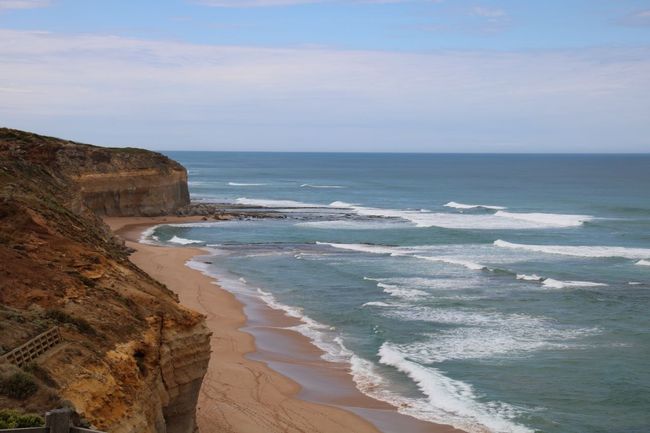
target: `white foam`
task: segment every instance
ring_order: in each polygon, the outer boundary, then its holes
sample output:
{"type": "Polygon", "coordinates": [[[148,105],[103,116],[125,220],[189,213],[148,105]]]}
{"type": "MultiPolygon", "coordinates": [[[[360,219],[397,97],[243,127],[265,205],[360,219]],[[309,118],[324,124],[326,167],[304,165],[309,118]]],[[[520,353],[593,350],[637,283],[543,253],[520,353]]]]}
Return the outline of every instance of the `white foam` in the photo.
{"type": "Polygon", "coordinates": [[[160,227],[160,225],[156,225],[148,228],[142,232],[139,238],[139,242],[145,244],[155,244],[155,242],[153,242],[158,240],[156,236],[153,235],[156,230],[156,229],[160,227]]]}
{"type": "Polygon", "coordinates": [[[638,260],[640,261],[636,262],[636,265],[643,266],[650,266],[650,260],[638,260]]]}
{"type": "Polygon", "coordinates": [[[228,182],[228,185],[233,186],[263,186],[268,185],[265,183],[246,183],[232,182],[228,182]]]}
{"type": "Polygon", "coordinates": [[[550,278],[547,278],[542,281],[542,285],[548,288],[559,289],[577,287],[590,287],[607,286],[607,284],[594,282],[582,281],[561,281],[550,278]]]}
{"type": "Polygon", "coordinates": [[[413,255],[413,257],[429,261],[446,263],[465,267],[471,270],[489,270],[489,268],[483,265],[469,261],[458,259],[446,257],[428,256],[417,255],[413,255]]]}
{"type": "Polygon", "coordinates": [[[331,221],[316,221],[296,223],[295,226],[302,227],[320,229],[345,230],[378,230],[391,228],[397,225],[395,223],[387,221],[376,221],[354,220],[335,220],[331,221]]]}
{"type": "Polygon", "coordinates": [[[534,245],[513,243],[498,239],[493,244],[498,247],[516,249],[553,254],[591,258],[602,258],[619,257],[631,259],[637,259],[650,258],[650,249],[642,248],[613,247],[609,246],[570,246],[548,245],[534,245]]]}
{"type": "Polygon", "coordinates": [[[519,280],[530,281],[541,281],[545,279],[535,274],[528,275],[526,274],[517,274],[515,278],[519,280]]]}
{"type": "Polygon", "coordinates": [[[583,215],[560,214],[540,213],[517,213],[501,211],[497,211],[494,216],[524,221],[547,226],[564,227],[578,226],[583,224],[585,222],[593,219],[593,216],[583,215]]]}
{"type": "Polygon", "coordinates": [[[328,361],[335,362],[345,362],[349,360],[351,353],[344,345],[340,337],[331,335],[332,329],[328,326],[314,320],[303,313],[302,309],[281,303],[270,293],[258,288],[257,291],[261,299],[271,308],[282,311],[289,316],[297,319],[303,322],[299,325],[286,328],[297,332],[308,338],[320,349],[324,352],[322,358],[328,361]]]}
{"type": "Polygon", "coordinates": [[[299,186],[302,188],[308,188],[327,189],[341,189],[345,188],[344,186],[334,185],[321,185],[307,184],[303,184],[299,186]]]}
{"type": "Polygon", "coordinates": [[[251,199],[243,197],[235,200],[236,204],[273,208],[320,208],[327,207],[327,205],[307,203],[297,201],[289,200],[282,200],[260,199],[251,199]]]}
{"type": "Polygon", "coordinates": [[[470,209],[481,208],[495,210],[503,210],[508,208],[500,206],[484,205],[480,205],[465,204],[452,201],[447,203],[443,206],[447,207],[459,209],[470,209]]]}
{"type": "Polygon", "coordinates": [[[404,251],[399,247],[394,247],[377,245],[363,244],[346,244],[338,243],[316,242],[317,245],[325,245],[330,246],[334,248],[353,251],[360,252],[375,254],[402,255],[406,254],[406,251],[404,251]]]}
{"type": "Polygon", "coordinates": [[[372,306],[381,307],[392,307],[392,305],[384,302],[378,301],[371,301],[363,304],[362,303],[362,307],[372,306]]]}
{"type": "Polygon", "coordinates": [[[173,236],[172,238],[168,240],[168,242],[183,245],[195,244],[200,243],[204,243],[201,241],[188,239],[176,236],[173,236]]]}
{"type": "Polygon", "coordinates": [[[429,294],[426,292],[421,290],[405,288],[385,283],[379,282],[377,284],[378,287],[383,289],[383,292],[395,297],[406,299],[412,299],[410,300],[420,299],[427,296],[429,294]]]}
{"type": "Polygon", "coordinates": [[[389,343],[384,343],[381,347],[378,354],[382,364],[393,367],[410,377],[425,396],[429,404],[427,414],[434,421],[447,424],[471,432],[481,432],[488,431],[516,433],[522,432],[531,433],[533,431],[510,420],[517,412],[510,406],[500,402],[479,403],[471,385],[447,377],[438,369],[423,366],[410,360],[397,348],[389,343]]]}
{"type": "Polygon", "coordinates": [[[570,349],[578,346],[571,341],[596,334],[600,331],[594,328],[562,328],[547,319],[520,314],[504,314],[493,312],[480,312],[423,307],[401,306],[397,304],[390,310],[381,311],[387,317],[397,317],[404,320],[421,320],[458,326],[452,329],[442,330],[429,336],[428,340],[401,345],[400,349],[413,360],[424,364],[438,363],[450,360],[475,359],[484,359],[505,356],[509,358],[527,354],[534,351],[553,349],[570,349]]]}
{"type": "Polygon", "coordinates": [[[480,270],[491,269],[484,265],[469,261],[452,257],[436,256],[425,256],[417,253],[427,249],[424,247],[395,247],[364,244],[349,244],[331,243],[315,242],[319,245],[328,245],[335,248],[366,253],[377,254],[387,254],[396,257],[400,256],[411,257],[418,259],[434,262],[438,262],[450,264],[458,266],[462,266],[472,270],[480,270]]]}
{"type": "Polygon", "coordinates": [[[451,213],[437,213],[420,210],[402,210],[365,207],[339,201],[331,202],[330,207],[351,209],[359,215],[402,219],[423,228],[430,227],[438,227],[454,229],[475,229],[479,230],[498,229],[536,229],[570,227],[581,225],[585,221],[589,220],[593,217],[582,215],[572,215],[537,213],[514,213],[501,210],[491,215],[478,215],[451,213]]]}

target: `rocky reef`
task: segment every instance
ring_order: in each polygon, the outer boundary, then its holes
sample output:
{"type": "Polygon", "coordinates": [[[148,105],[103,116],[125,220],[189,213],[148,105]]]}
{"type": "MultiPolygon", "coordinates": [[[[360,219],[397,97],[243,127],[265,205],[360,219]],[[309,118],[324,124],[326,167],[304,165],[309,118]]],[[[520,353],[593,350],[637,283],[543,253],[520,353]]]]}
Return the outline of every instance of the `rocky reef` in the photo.
{"type": "Polygon", "coordinates": [[[149,215],[169,212],[188,203],[186,172],[182,166],[156,153],[132,149],[104,149],[8,129],[0,129],[0,355],[54,326],[59,327],[64,340],[33,363],[20,367],[0,360],[0,407],[38,413],[63,405],[72,406],[88,425],[113,433],[190,433],[196,430],[195,415],[197,397],[210,355],[209,333],[202,316],[180,305],[176,295],[130,262],[128,253],[97,215],[149,215]]]}

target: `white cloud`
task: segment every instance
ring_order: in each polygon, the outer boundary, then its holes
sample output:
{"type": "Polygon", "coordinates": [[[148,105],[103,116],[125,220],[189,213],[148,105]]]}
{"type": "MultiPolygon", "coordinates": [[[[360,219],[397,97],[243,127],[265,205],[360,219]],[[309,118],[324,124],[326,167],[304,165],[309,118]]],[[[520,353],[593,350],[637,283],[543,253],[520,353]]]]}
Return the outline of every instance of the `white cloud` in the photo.
{"type": "Polygon", "coordinates": [[[648,10],[643,10],[637,11],[627,15],[627,16],[620,20],[620,24],[631,26],[650,26],[650,9],[646,9],[648,10]]]}
{"type": "MultiPolygon", "coordinates": [[[[207,6],[217,7],[232,8],[270,7],[277,6],[284,6],[308,4],[321,3],[343,3],[376,4],[401,3],[413,1],[418,1],[416,0],[194,0],[195,3],[207,6]]],[[[443,0],[419,0],[421,1],[437,3],[443,0]]]]}
{"type": "Polygon", "coordinates": [[[37,8],[46,7],[50,5],[50,0],[0,0],[0,10],[7,9],[30,9],[37,8]]]}
{"type": "Polygon", "coordinates": [[[472,7],[472,14],[483,17],[493,19],[502,18],[508,15],[504,10],[495,8],[491,8],[479,6],[472,7]]]}
{"type": "Polygon", "coordinates": [[[545,52],[463,52],[443,51],[423,53],[268,48],[205,45],[141,40],[112,36],[76,35],[0,30],[0,119],[7,125],[104,144],[180,148],[186,145],[227,148],[315,150],[319,149],[374,150],[587,150],[594,151],[616,145],[620,151],[649,145],[650,52],[646,49],[545,52]]]}

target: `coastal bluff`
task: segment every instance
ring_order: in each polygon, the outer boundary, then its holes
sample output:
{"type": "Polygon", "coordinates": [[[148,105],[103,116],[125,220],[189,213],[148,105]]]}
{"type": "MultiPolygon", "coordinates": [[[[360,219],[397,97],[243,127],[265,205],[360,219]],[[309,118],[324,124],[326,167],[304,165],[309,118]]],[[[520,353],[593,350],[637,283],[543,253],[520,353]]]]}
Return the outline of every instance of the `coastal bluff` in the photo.
{"type": "Polygon", "coordinates": [[[79,188],[79,193],[84,205],[99,215],[106,216],[156,216],[169,214],[190,203],[186,169],[182,165],[159,153],[133,148],[107,148],[61,140],[20,131],[3,128],[0,132],[0,139],[5,146],[13,146],[14,153],[29,153],[41,163],[54,167],[76,184],[79,188]]]}
{"type": "Polygon", "coordinates": [[[63,406],[73,407],[86,425],[112,433],[191,433],[196,431],[196,402],[210,356],[210,335],[204,316],[182,306],[173,292],[129,261],[129,252],[102,221],[99,216],[158,215],[171,212],[189,202],[186,171],[181,165],[157,153],[134,149],[106,149],[0,127],[0,407],[41,414],[47,410],[63,406]],[[32,362],[21,366],[4,359],[3,355],[51,329],[57,329],[62,339],[32,362]]]}

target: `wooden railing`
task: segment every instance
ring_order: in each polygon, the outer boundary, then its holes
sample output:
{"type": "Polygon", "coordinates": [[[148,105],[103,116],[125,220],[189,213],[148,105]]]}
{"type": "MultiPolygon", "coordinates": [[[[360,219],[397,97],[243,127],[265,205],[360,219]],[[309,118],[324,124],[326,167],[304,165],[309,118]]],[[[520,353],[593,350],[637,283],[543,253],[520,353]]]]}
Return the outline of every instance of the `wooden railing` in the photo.
{"type": "Polygon", "coordinates": [[[45,427],[35,427],[11,429],[0,429],[0,433],[104,433],[99,431],[75,426],[73,424],[73,411],[70,409],[58,409],[47,412],[45,416],[45,427]]]}
{"type": "Polygon", "coordinates": [[[24,366],[35,360],[39,356],[62,341],[58,327],[53,327],[6,354],[1,357],[4,359],[20,367],[24,366]]]}

